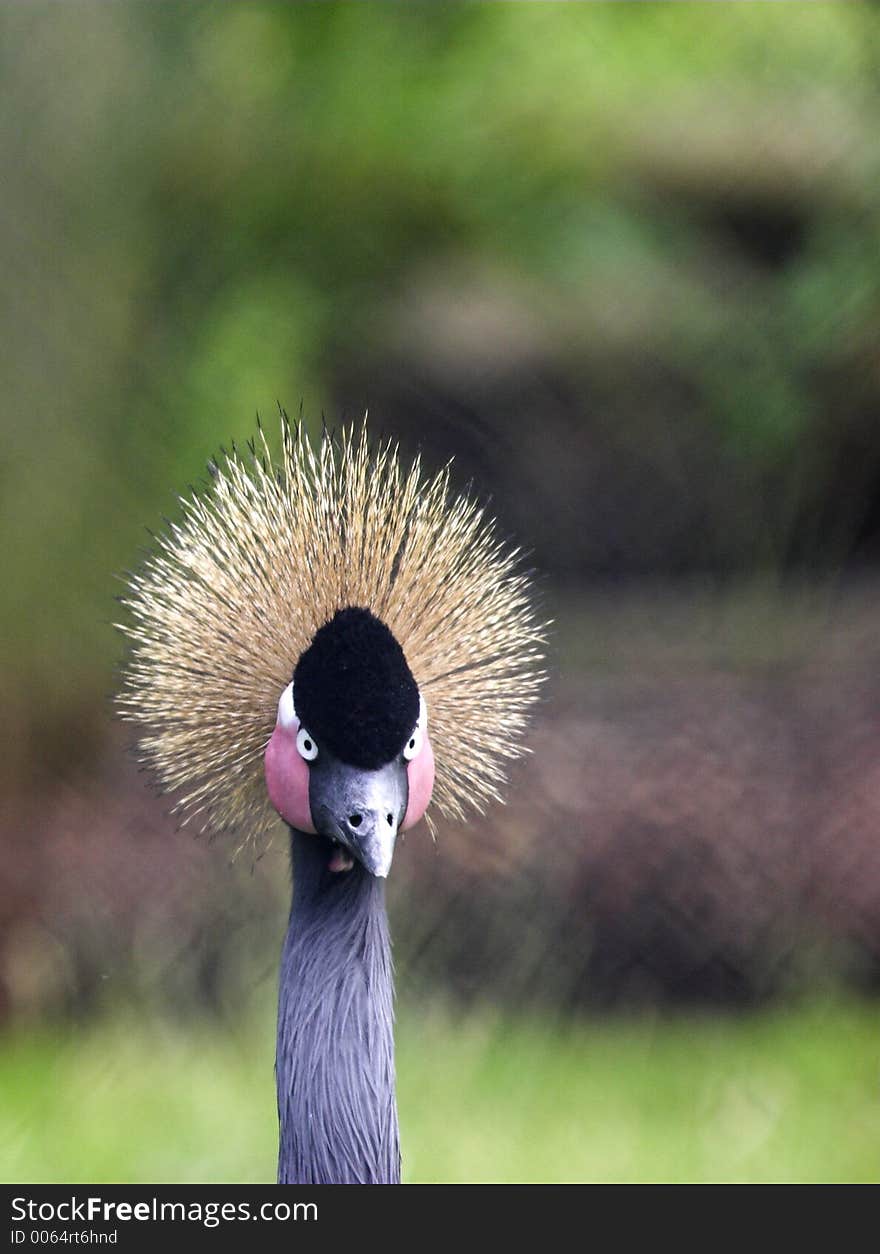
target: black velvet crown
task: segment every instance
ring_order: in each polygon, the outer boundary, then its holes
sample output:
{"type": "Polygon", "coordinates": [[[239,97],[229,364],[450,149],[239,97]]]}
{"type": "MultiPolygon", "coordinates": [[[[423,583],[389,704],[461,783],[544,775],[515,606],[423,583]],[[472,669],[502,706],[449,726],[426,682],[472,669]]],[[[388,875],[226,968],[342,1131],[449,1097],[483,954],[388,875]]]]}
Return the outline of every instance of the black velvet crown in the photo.
{"type": "Polygon", "coordinates": [[[322,626],[296,664],[293,679],[293,700],[300,723],[314,736],[318,744],[349,765],[374,770],[393,760],[402,750],[414,728],[419,714],[419,691],[401,647],[388,627],[365,608],[349,607],[338,611],[331,621],[322,626]]]}

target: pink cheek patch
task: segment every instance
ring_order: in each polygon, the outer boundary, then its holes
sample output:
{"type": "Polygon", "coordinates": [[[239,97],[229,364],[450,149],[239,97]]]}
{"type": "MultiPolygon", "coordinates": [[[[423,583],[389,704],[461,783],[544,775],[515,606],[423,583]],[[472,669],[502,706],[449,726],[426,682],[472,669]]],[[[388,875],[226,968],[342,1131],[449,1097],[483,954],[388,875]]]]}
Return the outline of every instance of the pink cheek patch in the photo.
{"type": "Polygon", "coordinates": [[[407,809],[400,830],[406,830],[412,827],[423,817],[431,798],[435,775],[435,767],[433,751],[429,740],[426,735],[419,755],[408,763],[407,769],[409,792],[407,809]]]}
{"type": "Polygon", "coordinates": [[[298,723],[289,729],[277,724],[265,752],[264,762],[266,783],[271,803],[285,821],[297,830],[313,834],[316,830],[312,821],[309,799],[309,768],[307,763],[300,755],[296,746],[298,723]]]}

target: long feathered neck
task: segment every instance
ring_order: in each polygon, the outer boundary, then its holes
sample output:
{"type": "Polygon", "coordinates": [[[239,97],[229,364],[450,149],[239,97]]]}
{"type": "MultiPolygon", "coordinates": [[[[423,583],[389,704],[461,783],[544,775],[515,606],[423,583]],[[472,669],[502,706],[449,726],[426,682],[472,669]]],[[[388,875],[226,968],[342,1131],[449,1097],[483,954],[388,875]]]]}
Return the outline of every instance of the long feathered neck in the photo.
{"type": "Polygon", "coordinates": [[[292,830],[293,904],[282,956],[276,1062],[280,1135],[278,1183],[399,1183],[400,1161],[394,1068],[392,963],[382,881],[368,874],[357,862],[349,872],[329,872],[331,848],[325,838],[292,830]]]}

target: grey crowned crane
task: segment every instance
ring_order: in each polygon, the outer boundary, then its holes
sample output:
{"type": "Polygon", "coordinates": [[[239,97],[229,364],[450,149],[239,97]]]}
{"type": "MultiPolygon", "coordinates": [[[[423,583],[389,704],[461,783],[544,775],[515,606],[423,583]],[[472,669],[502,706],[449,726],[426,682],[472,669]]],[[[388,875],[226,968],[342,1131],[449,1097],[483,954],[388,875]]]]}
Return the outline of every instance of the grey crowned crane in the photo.
{"type": "Polygon", "coordinates": [[[282,456],[274,461],[262,431],[244,454],[234,450],[212,465],[209,489],[181,499],[182,518],[167,527],[124,596],[129,654],[120,701],[123,716],[144,725],[139,748],[161,787],[176,792],[178,813],[203,831],[237,833],[240,844],[264,845],[281,817],[290,832],[294,897],[281,960],[276,1066],[280,1136],[278,1179],[281,1183],[399,1182],[400,1168],[393,1035],[393,974],[384,892],[398,833],[430,818],[429,805],[453,820],[500,798],[505,762],[523,752],[526,721],[540,686],[544,632],[533,611],[528,576],[477,503],[450,493],[449,469],[426,478],[417,460],[405,469],[393,444],[371,446],[365,426],[313,442],[282,414],[282,456]]]}

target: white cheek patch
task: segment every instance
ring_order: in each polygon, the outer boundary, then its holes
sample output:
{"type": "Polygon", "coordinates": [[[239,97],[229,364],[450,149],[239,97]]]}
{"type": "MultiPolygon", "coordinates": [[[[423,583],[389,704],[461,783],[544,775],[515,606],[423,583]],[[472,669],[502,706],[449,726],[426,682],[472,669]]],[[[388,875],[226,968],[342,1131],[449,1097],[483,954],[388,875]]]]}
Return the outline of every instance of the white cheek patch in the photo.
{"type": "Polygon", "coordinates": [[[293,683],[291,682],[284,690],[278,703],[277,720],[278,725],[287,730],[298,730],[299,724],[293,702],[293,683]]]}
{"type": "Polygon", "coordinates": [[[419,700],[419,717],[410,737],[403,750],[403,757],[408,762],[412,761],[418,757],[421,752],[427,736],[427,709],[423,698],[420,693],[419,700]]]}

